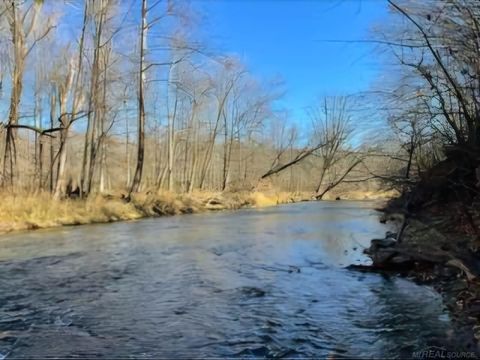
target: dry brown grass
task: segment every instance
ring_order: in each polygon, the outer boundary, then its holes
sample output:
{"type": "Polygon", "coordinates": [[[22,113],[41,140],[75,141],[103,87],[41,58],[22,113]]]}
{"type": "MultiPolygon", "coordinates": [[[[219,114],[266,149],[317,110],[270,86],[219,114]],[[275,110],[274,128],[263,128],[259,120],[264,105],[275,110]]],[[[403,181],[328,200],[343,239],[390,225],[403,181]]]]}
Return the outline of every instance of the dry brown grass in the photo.
{"type": "MultiPolygon", "coordinates": [[[[120,194],[100,195],[90,197],[86,200],[76,199],[54,200],[49,193],[1,193],[0,214],[0,233],[12,231],[94,223],[100,223],[160,216],[194,213],[211,210],[238,209],[244,207],[265,207],[308,200],[312,200],[312,194],[304,192],[292,193],[269,190],[250,192],[246,191],[234,192],[194,192],[190,194],[177,194],[166,192],[137,194],[128,202],[121,198],[120,194]]],[[[357,191],[340,195],[342,199],[377,199],[391,197],[396,194],[389,192],[363,192],[357,191]]],[[[339,195],[333,193],[324,199],[333,199],[339,195]]]]}
{"type": "Polygon", "coordinates": [[[205,192],[195,192],[191,194],[175,194],[167,192],[137,194],[128,202],[121,198],[120,194],[100,195],[90,197],[86,200],[78,199],[54,200],[50,193],[1,193],[2,202],[0,204],[0,233],[22,230],[106,222],[137,219],[144,217],[150,217],[200,212],[212,209],[236,209],[248,206],[269,206],[292,201],[290,197],[281,193],[276,195],[268,194],[243,192],[233,193],[205,192]],[[213,199],[218,204],[216,208],[209,208],[207,204],[213,199]]]}
{"type": "Polygon", "coordinates": [[[297,202],[301,201],[312,200],[312,193],[302,192],[297,192],[295,193],[289,192],[269,191],[267,192],[254,192],[248,194],[250,200],[253,206],[258,207],[265,207],[297,202]]]}
{"type": "Polygon", "coordinates": [[[107,197],[99,196],[90,198],[87,200],[54,200],[49,193],[23,194],[4,193],[2,196],[2,202],[0,205],[0,232],[6,232],[18,230],[54,227],[65,225],[72,225],[133,219],[142,218],[142,213],[137,209],[133,203],[127,203],[119,198],[107,197]]]}

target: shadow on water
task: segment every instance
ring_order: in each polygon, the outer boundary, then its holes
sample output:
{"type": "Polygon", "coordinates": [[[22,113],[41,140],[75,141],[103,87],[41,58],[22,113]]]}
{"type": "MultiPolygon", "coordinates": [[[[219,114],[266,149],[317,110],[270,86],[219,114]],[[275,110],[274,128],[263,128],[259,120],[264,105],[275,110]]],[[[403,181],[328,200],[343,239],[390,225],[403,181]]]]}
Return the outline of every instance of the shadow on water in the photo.
{"type": "Polygon", "coordinates": [[[403,357],[428,346],[443,344],[450,333],[451,325],[440,298],[432,289],[401,279],[347,271],[341,266],[368,261],[361,253],[370,240],[389,230],[379,223],[371,203],[321,202],[256,210],[155,219],[98,226],[88,226],[7,236],[3,238],[0,258],[0,353],[8,357],[206,357],[321,357],[384,356],[403,357]]]}

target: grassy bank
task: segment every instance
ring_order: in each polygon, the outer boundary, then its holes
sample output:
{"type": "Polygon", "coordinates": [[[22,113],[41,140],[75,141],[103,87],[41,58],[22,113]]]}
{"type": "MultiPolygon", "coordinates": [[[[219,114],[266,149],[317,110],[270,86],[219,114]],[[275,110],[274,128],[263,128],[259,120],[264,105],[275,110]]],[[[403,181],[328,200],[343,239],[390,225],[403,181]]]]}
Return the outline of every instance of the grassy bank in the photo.
{"type": "Polygon", "coordinates": [[[225,193],[199,192],[188,194],[174,194],[166,192],[155,194],[137,194],[129,202],[124,200],[120,194],[98,195],[83,199],[54,200],[49,193],[23,194],[12,194],[4,193],[0,205],[0,233],[7,233],[13,231],[95,223],[102,223],[151,217],[222,210],[235,209],[246,207],[263,207],[308,200],[311,199],[311,195],[306,193],[298,193],[276,192],[247,192],[225,193]]]}
{"type": "MultiPolygon", "coordinates": [[[[232,210],[248,207],[266,207],[290,203],[312,200],[314,194],[305,192],[286,192],[269,190],[271,191],[211,192],[194,192],[190,194],[177,194],[166,192],[154,193],[140,193],[132,197],[131,201],[126,201],[120,193],[114,194],[92,196],[87,199],[76,199],[54,200],[50,193],[37,193],[33,194],[19,193],[2,193],[0,207],[0,234],[15,231],[97,223],[103,223],[152,217],[165,216],[209,211],[232,210]]],[[[368,200],[384,199],[390,197],[390,193],[374,193],[356,192],[334,194],[325,198],[325,200],[333,200],[338,196],[346,200],[368,200]]]]}

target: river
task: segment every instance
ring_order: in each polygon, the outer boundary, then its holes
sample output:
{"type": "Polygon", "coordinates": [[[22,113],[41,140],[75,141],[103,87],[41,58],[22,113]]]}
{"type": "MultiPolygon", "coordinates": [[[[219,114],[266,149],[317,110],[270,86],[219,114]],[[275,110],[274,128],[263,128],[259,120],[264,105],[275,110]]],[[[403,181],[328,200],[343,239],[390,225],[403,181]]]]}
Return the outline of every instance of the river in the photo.
{"type": "Polygon", "coordinates": [[[404,357],[430,346],[443,346],[452,334],[452,325],[439,295],[429,287],[417,285],[405,279],[351,271],[343,268],[350,263],[362,264],[368,261],[362,251],[372,238],[382,237],[388,228],[380,224],[372,203],[339,201],[302,203],[271,208],[178,216],[109,224],[82,226],[13,234],[0,237],[0,358],[39,357],[116,357],[120,358],[279,357],[404,357]]]}

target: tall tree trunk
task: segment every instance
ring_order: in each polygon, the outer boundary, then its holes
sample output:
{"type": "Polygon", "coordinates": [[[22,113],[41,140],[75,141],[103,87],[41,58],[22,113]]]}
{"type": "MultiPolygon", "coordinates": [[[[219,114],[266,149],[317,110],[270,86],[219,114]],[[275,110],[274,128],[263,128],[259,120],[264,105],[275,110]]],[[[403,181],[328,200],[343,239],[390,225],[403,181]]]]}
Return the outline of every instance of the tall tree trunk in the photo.
{"type": "Polygon", "coordinates": [[[58,156],[58,163],[57,180],[55,188],[54,197],[56,199],[60,199],[65,193],[67,185],[65,171],[66,173],[67,151],[67,145],[66,145],[68,134],[68,128],[63,128],[60,133],[60,144],[58,156]]]}
{"type": "Polygon", "coordinates": [[[223,173],[221,189],[223,191],[225,190],[227,185],[228,169],[228,149],[229,145],[228,140],[228,123],[226,114],[223,111],[224,125],[224,136],[223,157],[223,173]]]}
{"type": "Polygon", "coordinates": [[[323,165],[321,171],[320,177],[318,183],[317,182],[316,192],[317,194],[320,193],[320,190],[323,184],[323,182],[326,172],[329,166],[323,165]]]}
{"type": "MultiPolygon", "coordinates": [[[[125,120],[126,140],[125,146],[126,164],[126,175],[127,173],[126,182],[126,189],[128,189],[130,185],[131,179],[131,171],[130,160],[129,139],[129,121],[128,114],[125,113],[125,120]]],[[[124,105],[125,107],[125,103],[124,101],[124,105]]]]}
{"type": "Polygon", "coordinates": [[[409,156],[407,166],[405,173],[405,178],[409,180],[411,167],[412,164],[413,156],[415,149],[415,135],[414,132],[411,136],[408,152],[409,156]]]}
{"type": "Polygon", "coordinates": [[[70,66],[63,92],[63,97],[60,98],[60,112],[62,129],[60,134],[59,162],[56,189],[55,189],[54,198],[58,199],[66,195],[67,179],[66,174],[67,152],[67,143],[70,127],[74,120],[80,104],[80,82],[82,70],[84,41],[88,15],[88,1],[85,1],[83,23],[82,30],[80,38],[77,65],[77,70],[70,66]],[[72,82],[73,72],[75,72],[74,80],[74,91],[70,114],[65,114],[66,104],[72,82]]]}
{"type": "MultiPolygon", "coordinates": [[[[34,171],[35,177],[33,186],[38,189],[42,189],[43,184],[42,181],[42,175],[41,162],[42,162],[40,149],[42,140],[42,135],[34,131],[34,138],[35,142],[34,149],[34,171]]],[[[34,117],[34,123],[36,128],[40,129],[42,126],[41,122],[42,114],[41,106],[42,100],[39,94],[38,88],[35,94],[34,117]]]]}
{"type": "Polygon", "coordinates": [[[94,39],[95,45],[93,57],[88,105],[88,109],[87,128],[85,133],[83,153],[81,173],[80,190],[82,196],[88,196],[91,190],[91,186],[93,175],[95,148],[95,139],[96,121],[98,117],[98,100],[99,62],[101,43],[105,13],[103,6],[103,0],[99,1],[101,9],[98,21],[96,23],[94,39]]]}
{"type": "Polygon", "coordinates": [[[196,113],[197,109],[197,104],[195,100],[194,100],[192,108],[192,119],[191,123],[193,135],[192,134],[193,140],[192,150],[191,163],[191,167],[187,187],[187,192],[190,193],[193,191],[195,185],[197,168],[198,164],[198,126],[196,113]]]}
{"type": "MultiPolygon", "coordinates": [[[[19,23],[17,12],[17,5],[12,1],[10,10],[11,12],[10,31],[11,31],[13,46],[13,70],[11,94],[8,119],[8,125],[16,125],[18,122],[18,115],[23,83],[24,63],[25,57],[24,32],[19,23]]],[[[17,132],[12,128],[7,126],[3,164],[3,182],[13,186],[14,180],[14,166],[16,162],[15,133],[17,132]]]]}
{"type": "Polygon", "coordinates": [[[219,125],[221,116],[223,112],[225,104],[230,92],[233,87],[233,80],[230,85],[220,101],[218,105],[217,114],[214,128],[205,152],[202,164],[200,178],[200,182],[199,186],[201,190],[204,188],[205,179],[210,165],[213,153],[219,125]]]}
{"type": "Polygon", "coordinates": [[[168,116],[168,154],[167,177],[167,185],[169,191],[173,191],[173,181],[174,183],[173,176],[173,168],[175,152],[175,132],[174,132],[177,109],[178,99],[177,95],[175,95],[175,100],[173,114],[168,116]]]}
{"type": "MultiPolygon", "coordinates": [[[[49,143],[49,156],[50,160],[49,167],[50,171],[49,172],[49,191],[53,194],[54,186],[54,146],[53,139],[51,136],[49,143]]],[[[50,100],[50,128],[54,128],[54,122],[56,114],[56,91],[53,85],[51,89],[50,100]]]]}
{"type": "Polygon", "coordinates": [[[138,129],[137,162],[134,176],[128,197],[130,197],[133,192],[138,192],[142,178],[143,167],[144,163],[144,154],[145,150],[144,148],[145,136],[144,132],[145,122],[144,93],[145,70],[144,68],[145,52],[147,33],[148,26],[147,23],[147,0],[142,0],[142,23],[140,35],[140,53],[139,76],[138,110],[138,129]]]}

